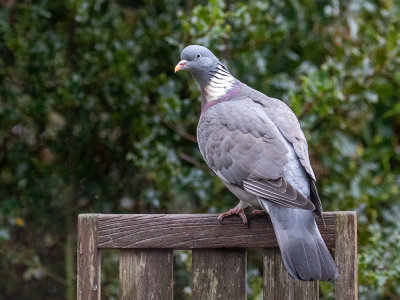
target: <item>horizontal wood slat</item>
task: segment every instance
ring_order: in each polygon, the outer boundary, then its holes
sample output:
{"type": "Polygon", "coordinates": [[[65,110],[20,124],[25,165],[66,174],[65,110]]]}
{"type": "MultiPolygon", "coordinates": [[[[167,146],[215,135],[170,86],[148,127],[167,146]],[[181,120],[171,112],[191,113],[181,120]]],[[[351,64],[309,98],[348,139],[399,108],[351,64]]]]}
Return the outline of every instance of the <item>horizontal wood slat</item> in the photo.
{"type": "MultiPolygon", "coordinates": [[[[270,219],[265,215],[247,215],[250,225],[244,225],[238,216],[229,217],[225,219],[223,224],[217,221],[218,214],[120,214],[116,215],[110,214],[98,214],[98,247],[105,249],[132,248],[158,248],[181,249],[212,248],[249,248],[278,247],[270,219]]],[[[332,249],[335,245],[336,230],[335,223],[335,213],[328,212],[324,214],[326,228],[319,219],[317,223],[321,233],[328,247],[332,249]]]]}

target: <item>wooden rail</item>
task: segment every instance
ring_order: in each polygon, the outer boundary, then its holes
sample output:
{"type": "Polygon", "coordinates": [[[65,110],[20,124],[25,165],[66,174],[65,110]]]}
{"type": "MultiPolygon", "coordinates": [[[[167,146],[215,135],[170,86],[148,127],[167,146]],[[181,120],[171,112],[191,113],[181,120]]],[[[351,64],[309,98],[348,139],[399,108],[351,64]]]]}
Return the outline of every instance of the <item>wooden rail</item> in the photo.
{"type": "MultiPolygon", "coordinates": [[[[246,276],[247,248],[264,248],[263,299],[318,299],[318,282],[306,282],[292,279],[284,268],[271,222],[267,216],[257,215],[248,215],[249,225],[243,225],[240,217],[229,217],[224,220],[224,224],[220,224],[215,214],[192,214],[188,215],[170,214],[81,214],[78,220],[78,259],[77,296],[78,300],[99,299],[101,294],[100,275],[100,257],[101,249],[113,249],[120,250],[120,299],[173,299],[173,249],[192,249],[192,299],[246,299],[246,276]]],[[[355,212],[329,212],[324,214],[326,228],[321,222],[317,222],[324,241],[333,252],[340,276],[335,283],[335,299],[342,300],[357,299],[357,222],[355,212]]]]}

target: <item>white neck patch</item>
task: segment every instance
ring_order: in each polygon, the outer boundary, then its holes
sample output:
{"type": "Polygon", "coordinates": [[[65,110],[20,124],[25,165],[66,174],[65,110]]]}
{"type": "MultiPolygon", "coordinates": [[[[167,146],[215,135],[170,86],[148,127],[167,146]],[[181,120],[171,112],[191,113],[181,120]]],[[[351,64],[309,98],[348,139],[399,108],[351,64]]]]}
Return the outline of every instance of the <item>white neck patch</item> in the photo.
{"type": "Polygon", "coordinates": [[[223,67],[219,64],[213,75],[210,80],[210,83],[204,88],[206,101],[209,102],[216,100],[225,95],[227,91],[231,89],[233,85],[235,80],[233,76],[223,67]]]}

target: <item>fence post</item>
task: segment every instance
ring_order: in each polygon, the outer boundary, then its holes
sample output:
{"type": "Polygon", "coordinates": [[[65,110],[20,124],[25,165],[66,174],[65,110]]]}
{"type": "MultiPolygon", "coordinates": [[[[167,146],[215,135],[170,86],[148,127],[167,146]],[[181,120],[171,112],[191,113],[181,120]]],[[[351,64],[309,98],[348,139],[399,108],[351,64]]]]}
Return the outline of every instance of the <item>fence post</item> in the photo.
{"type": "Polygon", "coordinates": [[[101,279],[100,266],[101,266],[100,251],[98,248],[97,214],[81,214],[78,218],[78,226],[77,231],[78,235],[77,256],[77,300],[99,300],[100,298],[101,279]]]}
{"type": "Polygon", "coordinates": [[[279,248],[265,248],[263,261],[264,265],[263,286],[263,296],[264,300],[271,299],[300,300],[314,300],[319,299],[318,281],[302,281],[291,278],[283,263],[279,248]]]}
{"type": "Polygon", "coordinates": [[[192,300],[213,299],[225,299],[246,300],[246,282],[247,260],[247,253],[246,249],[236,248],[223,249],[193,249],[192,254],[192,272],[193,276],[192,289],[192,300]]]}
{"type": "Polygon", "coordinates": [[[120,252],[120,265],[119,269],[120,285],[120,300],[145,300],[149,299],[160,300],[162,299],[167,300],[173,300],[173,253],[172,249],[122,249],[120,252]]]}
{"type": "Polygon", "coordinates": [[[351,300],[358,299],[357,276],[357,218],[355,212],[336,212],[336,231],[335,254],[335,261],[338,268],[338,278],[335,283],[335,300],[351,300]]]}

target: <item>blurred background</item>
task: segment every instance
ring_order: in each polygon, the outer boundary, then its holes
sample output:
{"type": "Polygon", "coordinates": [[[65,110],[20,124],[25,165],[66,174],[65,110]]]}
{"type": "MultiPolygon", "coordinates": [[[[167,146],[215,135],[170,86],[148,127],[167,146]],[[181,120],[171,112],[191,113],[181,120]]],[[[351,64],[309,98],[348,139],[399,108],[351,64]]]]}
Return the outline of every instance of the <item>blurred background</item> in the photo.
{"type": "MultiPolygon", "coordinates": [[[[173,70],[185,45],[196,43],[206,46],[216,53],[238,79],[270,96],[279,98],[289,104],[299,118],[309,143],[311,158],[325,210],[357,210],[359,226],[359,290],[361,299],[400,299],[400,195],[400,2],[391,0],[371,1],[367,0],[329,1],[300,0],[240,1],[108,1],[104,0],[38,1],[1,0],[0,25],[0,299],[75,299],[77,213],[216,213],[232,207],[238,202],[205,165],[195,142],[196,126],[200,110],[199,91],[193,79],[185,72],[174,74],[173,70]]],[[[190,252],[178,251],[175,255],[175,299],[190,299],[190,252]]],[[[113,252],[103,254],[102,288],[105,299],[118,299],[118,255],[113,252]]],[[[256,251],[249,262],[249,299],[261,299],[262,256],[256,251]]],[[[321,284],[322,299],[332,299],[332,285],[321,284]]]]}

